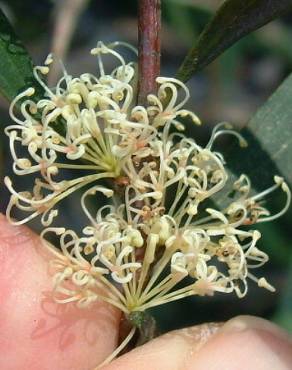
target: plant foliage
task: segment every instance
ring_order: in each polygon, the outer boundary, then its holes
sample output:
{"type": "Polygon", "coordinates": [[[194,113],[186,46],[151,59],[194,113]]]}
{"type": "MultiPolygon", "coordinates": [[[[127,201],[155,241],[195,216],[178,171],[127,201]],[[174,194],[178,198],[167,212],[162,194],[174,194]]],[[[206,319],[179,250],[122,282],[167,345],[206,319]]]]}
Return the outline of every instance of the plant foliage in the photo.
{"type": "Polygon", "coordinates": [[[185,82],[189,80],[192,75],[209,64],[237,41],[251,32],[259,28],[278,17],[286,13],[292,8],[292,0],[226,0],[215,14],[211,20],[206,26],[198,38],[194,45],[189,51],[177,73],[177,78],[185,82]]]}

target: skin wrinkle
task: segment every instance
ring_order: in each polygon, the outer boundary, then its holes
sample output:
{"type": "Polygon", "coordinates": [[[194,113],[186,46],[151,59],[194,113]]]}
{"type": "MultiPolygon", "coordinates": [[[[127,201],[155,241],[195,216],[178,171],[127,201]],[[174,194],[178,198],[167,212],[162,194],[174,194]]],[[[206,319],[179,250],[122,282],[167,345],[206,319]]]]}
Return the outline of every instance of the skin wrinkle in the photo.
{"type": "Polygon", "coordinates": [[[191,346],[191,352],[197,351],[199,349],[219,330],[223,323],[216,323],[210,322],[212,323],[206,323],[199,325],[191,327],[187,327],[182,329],[172,331],[161,336],[159,340],[170,340],[173,338],[180,338],[185,340],[186,344],[191,346]]]}
{"type": "MultiPolygon", "coordinates": [[[[226,327],[234,320],[240,320],[236,318],[224,325],[222,329],[217,332],[208,342],[191,356],[185,367],[178,370],[242,370],[242,365],[244,362],[249,370],[291,370],[292,358],[291,352],[292,344],[291,339],[287,339],[278,328],[278,333],[257,328],[248,327],[242,330],[235,329],[225,330],[225,325],[226,327]]],[[[262,319],[254,319],[262,321],[262,319]]]]}
{"type": "Polygon", "coordinates": [[[207,323],[195,327],[176,330],[161,336],[142,346],[135,349],[129,353],[118,358],[111,364],[102,368],[104,370],[118,370],[122,369],[133,370],[159,370],[163,369],[172,370],[185,370],[190,358],[192,358],[193,353],[197,351],[207,342],[209,338],[217,332],[221,325],[216,323],[207,323]]]}
{"type": "Polygon", "coordinates": [[[224,323],[208,323],[197,326],[183,329],[183,333],[185,332],[191,342],[191,346],[190,351],[188,357],[199,351],[209,340],[213,335],[215,335],[223,324],[224,323]]]}
{"type": "Polygon", "coordinates": [[[222,327],[223,323],[215,323],[207,323],[199,325],[178,330],[165,335],[166,339],[172,338],[170,336],[183,338],[186,342],[187,350],[185,354],[184,358],[182,358],[182,366],[178,367],[178,370],[185,370],[189,362],[202,347],[209,341],[211,337],[216,334],[221,327],[222,327]]]}

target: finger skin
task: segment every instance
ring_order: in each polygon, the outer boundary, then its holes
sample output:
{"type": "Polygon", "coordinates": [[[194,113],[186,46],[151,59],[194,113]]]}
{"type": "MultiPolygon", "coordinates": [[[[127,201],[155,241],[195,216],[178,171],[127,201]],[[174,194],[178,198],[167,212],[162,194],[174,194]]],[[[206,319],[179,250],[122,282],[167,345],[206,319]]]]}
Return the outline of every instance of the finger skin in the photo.
{"type": "Polygon", "coordinates": [[[94,305],[87,309],[77,309],[74,304],[59,305],[54,302],[50,296],[52,288],[52,279],[48,270],[48,262],[51,257],[50,253],[45,250],[38,237],[25,227],[17,227],[9,225],[3,216],[0,217],[0,370],[22,370],[27,368],[31,370],[91,370],[106,357],[116,346],[118,333],[119,313],[107,305],[100,303],[94,305]]]}
{"type": "Polygon", "coordinates": [[[159,370],[163,369],[172,370],[292,370],[292,343],[290,338],[273,325],[263,319],[248,317],[239,317],[231,320],[221,327],[207,324],[172,332],[162,336],[120,357],[104,368],[104,370],[159,370]],[[248,324],[242,325],[243,322],[248,324]]]}
{"type": "Polygon", "coordinates": [[[242,316],[231,320],[225,324],[219,332],[197,353],[194,352],[188,361],[188,365],[185,370],[247,370],[292,370],[292,340],[287,334],[283,332],[273,324],[265,320],[258,318],[246,316],[242,316]]]}
{"type": "Polygon", "coordinates": [[[198,326],[174,331],[161,336],[144,345],[133,350],[117,359],[107,366],[102,369],[105,370],[180,370],[185,370],[190,358],[194,351],[198,351],[205,342],[217,332],[220,326],[219,324],[204,324],[198,326]]]}

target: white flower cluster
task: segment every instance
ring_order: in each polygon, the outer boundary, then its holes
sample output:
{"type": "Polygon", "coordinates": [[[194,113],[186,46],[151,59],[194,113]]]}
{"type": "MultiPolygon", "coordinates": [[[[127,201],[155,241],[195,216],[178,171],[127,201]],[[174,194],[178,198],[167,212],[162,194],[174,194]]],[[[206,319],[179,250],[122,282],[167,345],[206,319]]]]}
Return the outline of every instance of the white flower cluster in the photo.
{"type": "Polygon", "coordinates": [[[74,79],[65,71],[57,86],[51,89],[44,84],[42,75],[47,74],[53,59],[49,55],[44,66],[35,68],[35,77],[44,89],[44,98],[36,102],[33,98],[34,89],[30,88],[17,96],[11,105],[10,113],[15,124],[6,128],[14,163],[14,172],[18,175],[33,175],[35,183],[31,191],[16,192],[9,177],[4,180],[12,195],[6,215],[12,223],[22,224],[40,215],[44,228],[42,238],[57,256],[54,262],[54,289],[56,301],[61,303],[74,302],[83,307],[97,300],[103,300],[119,308],[126,313],[143,310],[191,295],[213,295],[215,291],[227,293],[235,292],[241,298],[247,293],[247,278],[253,280],[261,287],[275,291],[263,276],[258,279],[251,271],[267,262],[268,256],[255,246],[261,234],[248,225],[272,220],[282,215],[288,208],[291,197],[288,187],[282,178],[275,177],[275,185],[257,195],[251,195],[250,180],[243,174],[234,184],[235,200],[223,210],[208,208],[208,200],[226,186],[228,176],[221,153],[212,151],[213,142],[222,134],[233,134],[245,145],[243,138],[226,124],[218,124],[213,131],[209,143],[204,147],[181,133],[184,128],[180,118],[187,116],[196,124],[200,124],[199,119],[191,112],[183,108],[190,94],[184,83],[172,78],[157,78],[158,95],[149,95],[147,107],[136,105],[132,83],[135,73],[134,64],[125,62],[121,55],[114,50],[119,43],[106,46],[100,42],[91,53],[98,56],[99,78],[89,73],[74,79]],[[61,200],[80,188],[84,189],[80,204],[89,221],[80,237],[75,231],[51,225],[59,212],[56,207],[61,200]],[[272,215],[261,204],[263,197],[279,188],[287,194],[287,202],[279,213],[272,215]],[[101,193],[109,202],[93,216],[86,202],[101,193]],[[102,56],[108,54],[118,59],[119,65],[110,75],[105,73],[102,56]],[[59,249],[52,247],[45,241],[48,233],[54,233],[60,240],[59,249]],[[15,221],[10,214],[16,206],[24,215],[22,221],[15,221]],[[70,170],[73,179],[65,178],[62,170],[70,170]],[[26,156],[18,156],[19,146],[25,149],[26,156]],[[16,104],[20,107],[21,119],[14,112],[16,104]],[[107,178],[107,187],[97,182],[107,178]]]}

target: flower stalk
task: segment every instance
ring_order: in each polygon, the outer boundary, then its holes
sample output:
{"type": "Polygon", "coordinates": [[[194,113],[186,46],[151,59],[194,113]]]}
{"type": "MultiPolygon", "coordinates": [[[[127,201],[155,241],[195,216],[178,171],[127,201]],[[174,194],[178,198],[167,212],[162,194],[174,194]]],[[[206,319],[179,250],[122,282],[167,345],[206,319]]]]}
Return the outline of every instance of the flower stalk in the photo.
{"type": "Polygon", "coordinates": [[[157,87],[156,79],[160,74],[160,57],[161,49],[160,41],[161,19],[161,0],[139,0],[138,3],[138,104],[144,105],[147,104],[147,96],[150,94],[156,93],[157,87]]]}

